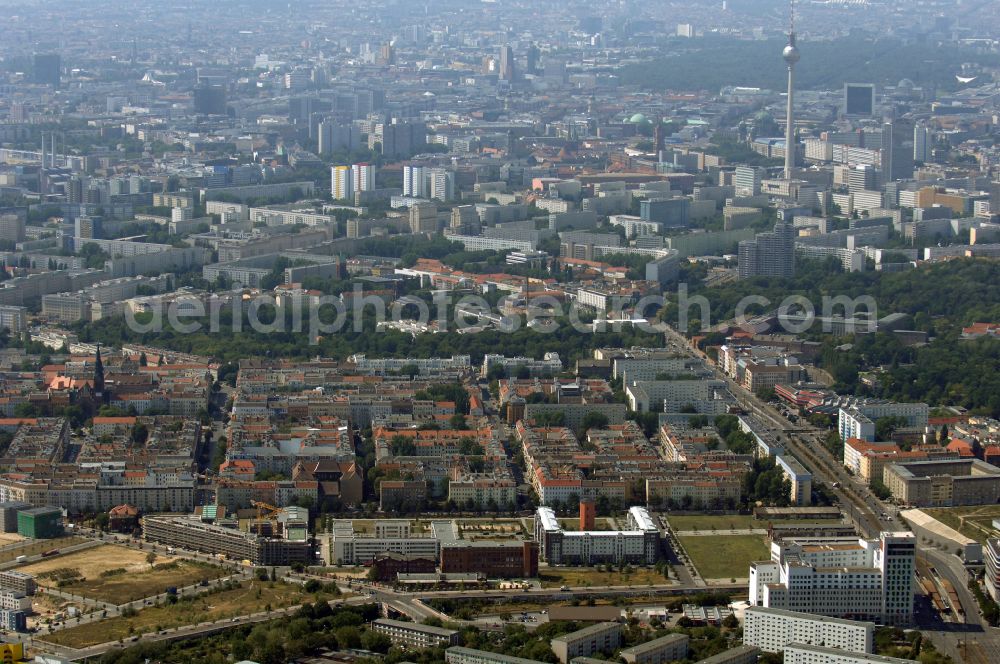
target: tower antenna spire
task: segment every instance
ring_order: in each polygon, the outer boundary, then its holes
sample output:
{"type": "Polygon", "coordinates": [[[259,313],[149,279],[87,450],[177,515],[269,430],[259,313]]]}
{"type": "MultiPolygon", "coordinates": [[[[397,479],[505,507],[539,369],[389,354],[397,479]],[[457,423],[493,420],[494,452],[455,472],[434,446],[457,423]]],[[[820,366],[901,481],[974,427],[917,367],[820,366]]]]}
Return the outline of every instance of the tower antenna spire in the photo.
{"type": "Polygon", "coordinates": [[[788,44],[781,54],[787,65],[788,75],[787,94],[785,144],[784,179],[788,181],[792,179],[795,162],[794,109],[793,105],[794,91],[794,69],[801,56],[796,45],[794,27],[794,0],[790,0],[790,11],[788,44]]]}

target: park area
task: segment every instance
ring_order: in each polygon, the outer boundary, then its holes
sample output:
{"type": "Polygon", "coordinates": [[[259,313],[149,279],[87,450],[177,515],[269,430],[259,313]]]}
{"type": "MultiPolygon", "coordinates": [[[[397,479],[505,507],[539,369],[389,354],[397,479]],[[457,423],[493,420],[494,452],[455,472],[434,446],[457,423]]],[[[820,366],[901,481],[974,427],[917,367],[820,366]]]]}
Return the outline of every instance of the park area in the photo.
{"type": "Polygon", "coordinates": [[[969,506],[946,508],[923,508],[922,511],[964,535],[985,544],[987,538],[995,537],[996,530],[991,526],[994,519],[1000,518],[1000,505],[985,505],[983,506],[969,506]]]}
{"type": "Polygon", "coordinates": [[[680,537],[679,540],[702,578],[709,582],[715,581],[728,583],[732,579],[746,579],[749,575],[749,564],[753,561],[770,559],[770,553],[764,536],[758,535],[696,535],[680,537]]]}
{"type": "Polygon", "coordinates": [[[263,582],[256,580],[245,582],[234,588],[207,592],[194,597],[183,597],[173,604],[168,603],[143,609],[130,616],[115,617],[58,631],[44,636],[42,640],[67,647],[80,648],[111,641],[124,640],[136,635],[189,625],[225,619],[317,601],[333,599],[333,595],[326,593],[307,594],[301,586],[277,582],[263,582]]]}
{"type": "Polygon", "coordinates": [[[148,552],[112,545],[105,545],[33,563],[19,569],[35,576],[38,584],[65,592],[115,604],[120,604],[163,593],[169,587],[182,587],[217,578],[223,574],[221,569],[212,565],[173,558],[158,557],[150,560],[148,552]]]}

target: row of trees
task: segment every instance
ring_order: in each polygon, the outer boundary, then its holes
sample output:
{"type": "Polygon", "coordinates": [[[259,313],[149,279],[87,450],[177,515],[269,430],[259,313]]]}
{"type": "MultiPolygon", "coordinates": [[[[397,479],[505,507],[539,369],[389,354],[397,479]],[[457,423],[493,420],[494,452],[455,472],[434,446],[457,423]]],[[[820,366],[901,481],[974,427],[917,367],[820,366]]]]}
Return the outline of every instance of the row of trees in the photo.
{"type": "MultiPolygon", "coordinates": [[[[828,89],[841,87],[852,80],[863,80],[882,85],[894,85],[904,77],[941,89],[954,90],[959,84],[951,73],[961,68],[962,62],[975,62],[996,67],[1000,62],[997,54],[978,52],[970,48],[918,43],[907,44],[882,35],[875,39],[851,35],[827,41],[810,41],[798,44],[804,55],[796,70],[796,83],[803,89],[817,88],[828,89]],[[927,61],[935,62],[936,66],[928,68],[927,61]]],[[[671,44],[671,55],[647,62],[625,66],[621,73],[623,84],[659,90],[718,90],[736,80],[744,84],[775,90],[785,89],[784,66],[781,60],[783,40],[749,41],[708,36],[671,44]]]]}
{"type": "MultiPolygon", "coordinates": [[[[488,353],[542,357],[545,352],[558,352],[566,364],[588,355],[594,347],[658,346],[662,341],[658,335],[629,326],[581,335],[567,318],[554,318],[554,332],[539,331],[525,325],[523,318],[517,331],[507,332],[493,329],[471,334],[425,334],[414,337],[407,333],[391,330],[375,332],[376,320],[369,307],[356,322],[352,311],[348,311],[339,332],[311,341],[307,325],[294,332],[290,310],[284,324],[275,331],[252,330],[246,310],[234,326],[230,309],[226,308],[219,315],[220,332],[211,333],[209,318],[185,319],[186,323],[200,323],[200,330],[189,334],[181,332],[164,323],[162,329],[146,332],[133,331],[123,318],[112,318],[74,327],[82,341],[119,345],[124,342],[142,342],[180,351],[209,356],[221,361],[233,363],[245,357],[311,358],[317,355],[343,359],[354,353],[366,353],[373,356],[426,358],[468,354],[477,363],[488,353]]],[[[321,312],[324,323],[331,322],[333,315],[321,312]]],[[[138,315],[139,322],[146,322],[138,315]]]]}

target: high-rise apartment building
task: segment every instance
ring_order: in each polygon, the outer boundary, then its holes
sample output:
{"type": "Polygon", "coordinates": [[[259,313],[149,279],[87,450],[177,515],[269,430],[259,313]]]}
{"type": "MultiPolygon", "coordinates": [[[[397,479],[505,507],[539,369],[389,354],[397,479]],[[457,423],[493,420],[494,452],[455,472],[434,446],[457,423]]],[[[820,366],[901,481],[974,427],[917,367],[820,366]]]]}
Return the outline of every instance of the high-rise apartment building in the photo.
{"type": "Polygon", "coordinates": [[[882,615],[885,622],[892,624],[909,624],[913,617],[913,583],[915,572],[915,553],[916,541],[914,535],[908,532],[891,533],[883,532],[880,537],[879,544],[874,557],[875,566],[882,571],[883,599],[882,615]]]}
{"type": "Polygon", "coordinates": [[[871,84],[867,84],[845,83],[844,90],[843,112],[845,116],[862,117],[869,117],[874,113],[875,95],[875,86],[871,84]]]}
{"type": "Polygon", "coordinates": [[[406,158],[421,150],[426,143],[426,126],[421,122],[395,121],[391,123],[379,123],[369,135],[369,148],[379,150],[384,157],[391,158],[406,158]]]}
{"type": "Polygon", "coordinates": [[[733,176],[733,180],[736,196],[754,196],[759,194],[761,190],[761,182],[767,177],[767,173],[766,169],[760,167],[744,166],[737,166],[733,176]]]}
{"type": "Polygon", "coordinates": [[[474,205],[457,205],[452,210],[449,226],[451,230],[460,234],[470,234],[475,235],[480,233],[481,227],[481,221],[474,205]]]}
{"type": "Polygon", "coordinates": [[[7,328],[13,336],[24,332],[27,328],[26,306],[2,305],[0,308],[0,329],[7,328]]]}
{"type": "Polygon", "coordinates": [[[340,151],[354,151],[361,148],[361,132],[352,124],[340,124],[330,119],[325,119],[317,125],[317,137],[318,151],[320,155],[326,155],[340,151]]]}
{"type": "Polygon", "coordinates": [[[413,197],[428,198],[427,175],[427,168],[420,166],[412,166],[408,165],[403,167],[403,195],[413,197]]]}
{"type": "Polygon", "coordinates": [[[539,64],[541,52],[536,44],[532,43],[528,48],[526,59],[526,67],[527,73],[533,74],[537,74],[539,70],[539,64]]]}
{"type": "Polygon", "coordinates": [[[355,118],[367,118],[369,114],[379,111],[385,106],[385,94],[383,90],[379,89],[358,90],[353,96],[353,112],[355,118]]]}
{"type": "Polygon", "coordinates": [[[25,238],[25,221],[19,214],[0,214],[0,240],[4,240],[14,242],[22,242],[25,238]]]}
{"type": "Polygon", "coordinates": [[[409,223],[411,233],[434,233],[438,231],[437,205],[434,203],[418,203],[411,206],[409,210],[409,223]]]}
{"type": "Polygon", "coordinates": [[[913,158],[915,162],[926,163],[932,161],[933,136],[929,128],[920,124],[914,126],[913,149],[913,158]]]}
{"type": "Polygon", "coordinates": [[[373,168],[370,163],[355,164],[351,167],[352,187],[354,192],[374,191],[374,179],[373,168]]]}
{"type": "Polygon", "coordinates": [[[913,121],[897,119],[883,124],[881,152],[882,156],[882,168],[886,182],[912,179],[914,174],[914,133],[915,129],[913,121]]]}
{"type": "Polygon", "coordinates": [[[797,231],[791,223],[777,222],[772,232],[758,233],[755,239],[740,241],[738,249],[738,270],[740,279],[760,276],[792,277],[795,272],[794,239],[797,231]]]}
{"type": "Polygon", "coordinates": [[[227,110],[227,97],[225,87],[221,85],[203,84],[195,87],[193,91],[193,109],[196,114],[203,115],[226,115],[227,110]]]}
{"type": "Polygon", "coordinates": [[[57,54],[35,54],[33,58],[34,82],[41,84],[50,85],[57,88],[60,86],[61,78],[61,57],[57,54]]]}
{"type": "Polygon", "coordinates": [[[95,239],[99,239],[103,237],[102,226],[102,218],[85,215],[79,215],[74,222],[74,233],[76,237],[95,239]]]}
{"type": "Polygon", "coordinates": [[[513,81],[515,77],[515,66],[513,50],[508,44],[501,48],[500,55],[499,76],[502,80],[513,81]]]}
{"type": "Polygon", "coordinates": [[[353,199],[353,180],[351,167],[347,166],[334,166],[331,170],[331,194],[333,199],[338,200],[353,199]]]}
{"type": "Polygon", "coordinates": [[[455,173],[442,168],[435,168],[430,170],[429,176],[430,198],[439,200],[443,202],[449,201],[454,198],[455,188],[455,173]]]}
{"type": "Polygon", "coordinates": [[[849,192],[853,193],[864,190],[875,190],[878,186],[878,171],[873,166],[867,165],[860,165],[847,170],[847,184],[849,192]]]}

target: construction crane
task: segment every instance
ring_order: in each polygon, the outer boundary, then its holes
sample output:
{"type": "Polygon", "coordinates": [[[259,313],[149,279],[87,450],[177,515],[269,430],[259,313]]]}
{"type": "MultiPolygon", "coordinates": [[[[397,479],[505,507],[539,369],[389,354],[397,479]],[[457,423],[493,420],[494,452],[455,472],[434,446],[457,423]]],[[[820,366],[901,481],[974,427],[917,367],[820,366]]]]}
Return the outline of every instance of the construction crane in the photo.
{"type": "Polygon", "coordinates": [[[259,501],[251,501],[251,505],[257,508],[257,520],[263,520],[264,512],[266,511],[268,517],[276,518],[283,510],[275,506],[259,501]]]}

